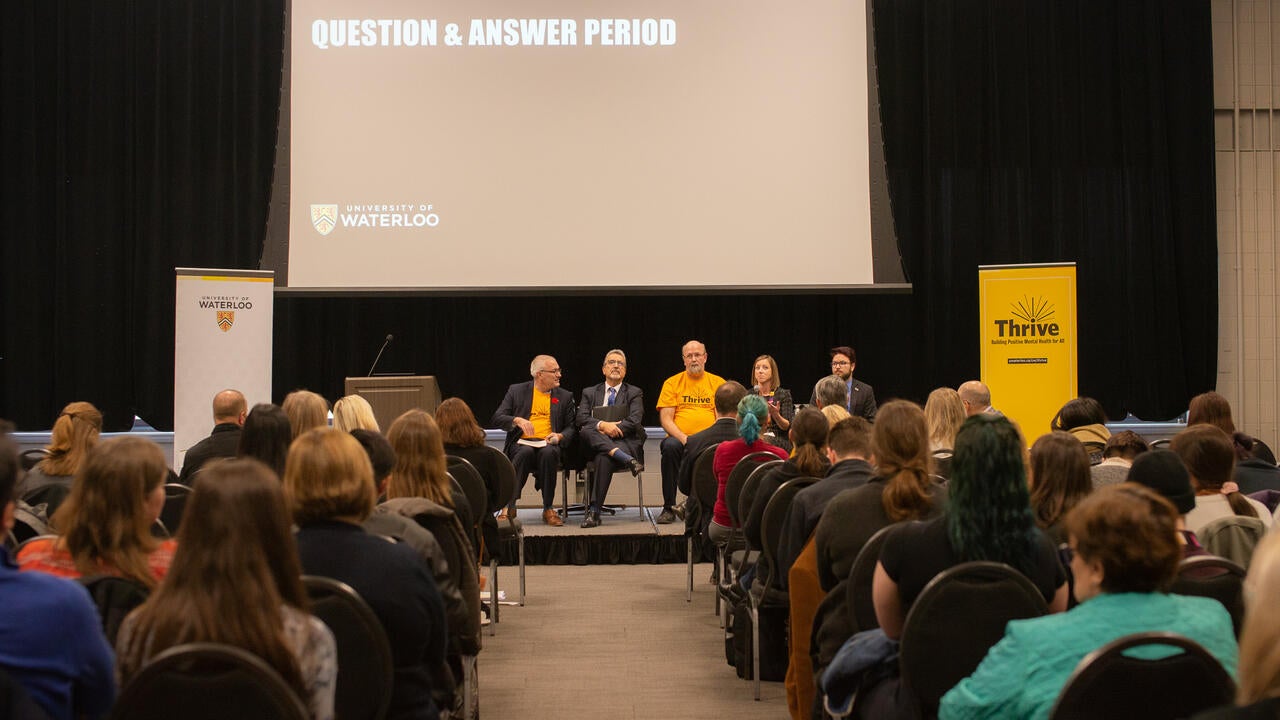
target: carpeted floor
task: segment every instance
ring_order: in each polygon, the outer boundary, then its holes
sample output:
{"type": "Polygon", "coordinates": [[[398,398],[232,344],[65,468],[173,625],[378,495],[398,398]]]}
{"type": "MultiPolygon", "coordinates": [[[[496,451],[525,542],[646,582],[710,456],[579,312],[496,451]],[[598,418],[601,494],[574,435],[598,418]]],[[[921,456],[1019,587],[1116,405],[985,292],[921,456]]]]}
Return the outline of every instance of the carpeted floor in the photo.
{"type": "MultiPolygon", "coordinates": [[[[481,716],[493,720],[516,718],[524,720],[571,718],[647,719],[688,718],[778,719],[787,717],[785,691],[781,683],[763,683],[761,702],[752,701],[752,684],[740,679],[724,661],[723,634],[714,611],[714,587],[708,583],[710,564],[696,565],[693,603],[686,602],[686,566],[681,564],[647,565],[528,566],[526,607],[502,606],[496,637],[484,636],[485,646],[479,657],[481,716]]],[[[509,597],[515,598],[516,569],[500,568],[500,584],[509,597]]]]}

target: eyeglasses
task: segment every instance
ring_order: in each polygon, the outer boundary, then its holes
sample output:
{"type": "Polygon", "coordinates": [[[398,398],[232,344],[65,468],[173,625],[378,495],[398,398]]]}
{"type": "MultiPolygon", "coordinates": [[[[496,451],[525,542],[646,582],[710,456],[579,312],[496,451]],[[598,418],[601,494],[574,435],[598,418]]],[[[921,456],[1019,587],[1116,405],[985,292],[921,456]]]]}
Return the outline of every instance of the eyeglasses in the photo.
{"type": "Polygon", "coordinates": [[[618,359],[610,359],[605,361],[604,365],[609,366],[615,365],[618,366],[625,367],[626,365],[625,361],[618,359]]]}
{"type": "Polygon", "coordinates": [[[686,359],[695,359],[705,357],[706,353],[687,353],[682,356],[686,359]]]}
{"type": "Polygon", "coordinates": [[[558,368],[551,370],[539,370],[538,373],[546,373],[556,375],[562,375],[562,370],[558,368]]]}
{"type": "Polygon", "coordinates": [[[1067,543],[1061,543],[1058,548],[1058,552],[1061,563],[1065,566],[1070,566],[1077,552],[1067,543]]]}
{"type": "Polygon", "coordinates": [[[847,366],[851,364],[849,361],[839,361],[833,360],[831,363],[832,367],[838,367],[847,366]]]}

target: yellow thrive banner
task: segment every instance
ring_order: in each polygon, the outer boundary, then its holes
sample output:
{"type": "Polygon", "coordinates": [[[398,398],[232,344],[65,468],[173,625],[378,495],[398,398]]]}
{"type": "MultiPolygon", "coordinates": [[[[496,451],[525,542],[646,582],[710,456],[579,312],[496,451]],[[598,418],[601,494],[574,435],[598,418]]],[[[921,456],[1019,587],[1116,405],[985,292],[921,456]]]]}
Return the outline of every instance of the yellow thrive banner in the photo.
{"type": "Polygon", "coordinates": [[[993,406],[1019,423],[1028,445],[1049,430],[1049,423],[1062,405],[1077,395],[1077,352],[1076,269],[1074,263],[1039,265],[979,266],[981,379],[991,389],[993,406]]]}

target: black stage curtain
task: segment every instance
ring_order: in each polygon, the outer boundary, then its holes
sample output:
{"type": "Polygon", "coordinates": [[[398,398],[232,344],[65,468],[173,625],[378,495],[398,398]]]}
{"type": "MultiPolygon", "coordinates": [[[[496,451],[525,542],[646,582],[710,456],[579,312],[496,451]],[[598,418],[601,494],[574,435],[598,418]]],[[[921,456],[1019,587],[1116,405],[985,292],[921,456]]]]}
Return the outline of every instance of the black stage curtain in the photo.
{"type": "MultiPolygon", "coordinates": [[[[365,373],[386,333],[397,336],[378,369],[436,374],[446,395],[464,396],[485,423],[509,383],[527,379],[528,360],[539,351],[556,354],[565,370],[564,385],[575,390],[599,380],[599,360],[610,346],[628,350],[631,379],[646,390],[650,424],[661,378],[680,369],[679,346],[692,336],[708,343],[711,371],[745,381],[757,353],[773,353],[798,401],[826,369],[825,348],[846,342],[858,349],[858,376],[876,387],[878,397],[924,398],[933,387],[977,376],[977,264],[1071,261],[1079,263],[1080,391],[1101,399],[1113,417],[1169,418],[1184,409],[1190,396],[1213,387],[1216,369],[1216,254],[1209,5],[1202,2],[1053,1],[1041,3],[875,0],[875,36],[890,191],[912,295],[705,295],[641,297],[279,297],[276,316],[275,399],[300,386],[338,397],[344,376],[365,373]]],[[[277,2],[66,3],[25,0],[3,11],[12,32],[0,47],[5,155],[4,218],[0,411],[28,429],[48,427],[60,404],[86,398],[102,406],[114,427],[136,412],[162,429],[172,426],[172,266],[254,267],[261,252],[267,207],[278,99],[282,9],[277,2]]],[[[791,257],[783,237],[771,246],[741,248],[768,264],[822,262],[821,258],[791,257]]],[[[537,248],[538,270],[555,276],[555,257],[537,248]]],[[[625,264],[627,251],[601,239],[601,253],[625,264]]]]}

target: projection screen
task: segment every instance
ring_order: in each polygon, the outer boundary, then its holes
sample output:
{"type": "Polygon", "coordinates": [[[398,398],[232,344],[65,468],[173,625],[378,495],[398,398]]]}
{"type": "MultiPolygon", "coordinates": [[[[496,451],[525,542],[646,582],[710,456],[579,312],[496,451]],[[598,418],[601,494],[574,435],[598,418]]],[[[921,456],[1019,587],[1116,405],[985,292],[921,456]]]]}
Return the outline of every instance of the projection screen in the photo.
{"type": "Polygon", "coordinates": [[[863,0],[814,0],[800,3],[654,0],[413,1],[292,0],[287,85],[287,248],[277,270],[291,288],[447,289],[628,288],[838,288],[873,285],[868,99],[867,9],[863,0]]]}

